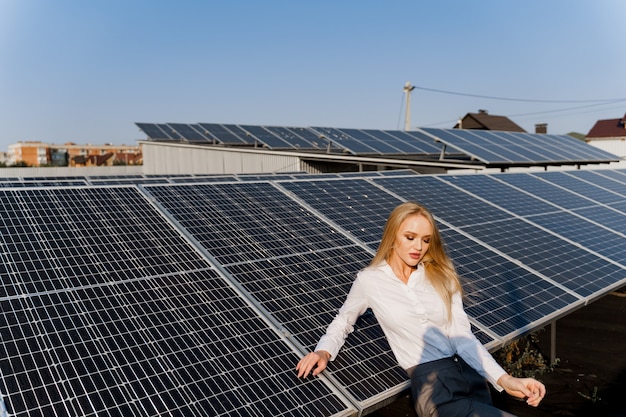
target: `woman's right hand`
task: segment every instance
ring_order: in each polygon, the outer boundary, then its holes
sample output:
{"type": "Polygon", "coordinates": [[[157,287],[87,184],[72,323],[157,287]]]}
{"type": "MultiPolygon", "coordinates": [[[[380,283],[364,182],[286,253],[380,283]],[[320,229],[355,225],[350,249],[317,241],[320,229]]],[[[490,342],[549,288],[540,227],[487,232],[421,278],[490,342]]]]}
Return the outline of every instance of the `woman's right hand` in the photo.
{"type": "Polygon", "coordinates": [[[315,376],[322,372],[326,367],[331,356],[329,352],[322,350],[318,350],[320,351],[310,352],[299,361],[295,369],[298,371],[298,378],[306,378],[311,372],[314,377],[315,376]]]}

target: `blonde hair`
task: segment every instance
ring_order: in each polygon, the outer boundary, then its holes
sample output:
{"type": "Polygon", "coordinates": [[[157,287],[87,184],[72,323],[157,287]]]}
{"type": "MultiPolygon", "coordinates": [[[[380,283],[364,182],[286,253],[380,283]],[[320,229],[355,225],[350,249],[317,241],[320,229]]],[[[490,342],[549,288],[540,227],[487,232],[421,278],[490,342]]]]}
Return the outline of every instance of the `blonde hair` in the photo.
{"type": "Polygon", "coordinates": [[[432,231],[429,247],[422,260],[425,267],[426,277],[443,300],[448,312],[448,320],[452,320],[452,296],[456,293],[463,293],[462,285],[451,260],[447,254],[436,222],[429,210],[415,202],[406,202],[397,206],[390,214],[387,220],[379,247],[369,266],[376,266],[385,261],[389,261],[397,234],[401,224],[408,217],[414,215],[424,216],[430,223],[432,231]]]}

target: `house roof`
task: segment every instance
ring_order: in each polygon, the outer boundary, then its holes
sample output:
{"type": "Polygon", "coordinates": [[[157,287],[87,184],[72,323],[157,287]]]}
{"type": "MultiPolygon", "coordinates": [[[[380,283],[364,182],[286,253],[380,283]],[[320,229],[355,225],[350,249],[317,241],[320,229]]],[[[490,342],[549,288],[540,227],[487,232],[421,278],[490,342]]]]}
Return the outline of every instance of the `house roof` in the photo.
{"type": "Polygon", "coordinates": [[[458,122],[454,127],[455,128],[486,130],[508,131],[517,132],[526,132],[525,130],[505,116],[489,115],[486,110],[479,110],[479,113],[468,113],[461,119],[461,127],[458,122]]]}
{"type": "Polygon", "coordinates": [[[626,137],[626,113],[623,118],[612,119],[598,120],[586,136],[587,139],[598,138],[623,137],[626,137]]]}

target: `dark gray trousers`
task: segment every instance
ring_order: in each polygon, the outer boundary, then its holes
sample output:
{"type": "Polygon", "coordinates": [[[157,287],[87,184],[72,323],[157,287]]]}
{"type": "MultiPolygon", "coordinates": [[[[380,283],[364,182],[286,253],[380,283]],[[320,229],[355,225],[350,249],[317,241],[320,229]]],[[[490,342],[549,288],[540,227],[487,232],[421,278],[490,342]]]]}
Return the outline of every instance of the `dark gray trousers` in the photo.
{"type": "Polygon", "coordinates": [[[490,391],[485,379],[459,357],[455,356],[421,364],[406,371],[411,378],[411,389],[416,412],[419,417],[516,417],[512,414],[499,410],[493,406],[490,391]]]}

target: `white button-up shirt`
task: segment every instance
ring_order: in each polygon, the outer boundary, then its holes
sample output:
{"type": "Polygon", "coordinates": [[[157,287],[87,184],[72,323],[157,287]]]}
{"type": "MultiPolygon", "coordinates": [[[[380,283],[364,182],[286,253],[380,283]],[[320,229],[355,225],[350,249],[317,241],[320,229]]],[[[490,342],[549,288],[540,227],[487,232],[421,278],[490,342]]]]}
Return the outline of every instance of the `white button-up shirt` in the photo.
{"type": "Polygon", "coordinates": [[[423,264],[419,264],[417,269],[410,275],[407,285],[401,281],[393,272],[390,266],[385,262],[378,266],[367,268],[359,272],[343,305],[323,336],[318,343],[315,350],[323,350],[329,352],[332,360],[336,357],[348,334],[352,332],[354,323],[370,307],[379,323],[400,366],[406,370],[416,365],[452,356],[456,353],[491,383],[497,390],[503,390],[496,382],[505,372],[473,334],[459,294],[454,295],[452,301],[452,320],[448,322],[446,306],[434,288],[426,278],[423,264]]]}

